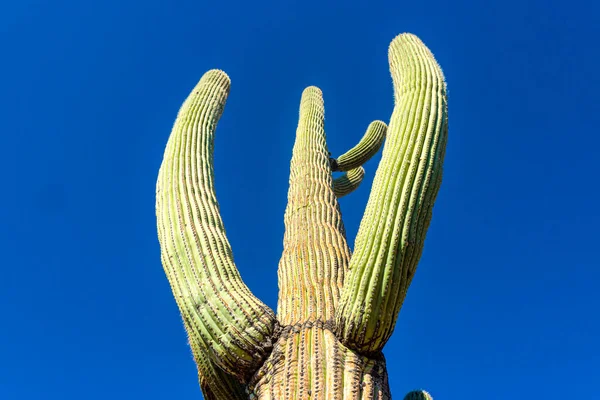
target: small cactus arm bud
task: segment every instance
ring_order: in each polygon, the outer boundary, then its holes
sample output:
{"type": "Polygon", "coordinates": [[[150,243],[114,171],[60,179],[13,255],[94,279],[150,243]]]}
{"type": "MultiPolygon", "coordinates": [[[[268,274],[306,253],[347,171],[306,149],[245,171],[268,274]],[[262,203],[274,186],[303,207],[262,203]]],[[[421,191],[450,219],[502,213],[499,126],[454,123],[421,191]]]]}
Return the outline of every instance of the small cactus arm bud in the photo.
{"type": "Polygon", "coordinates": [[[365,175],[365,171],[363,167],[359,165],[359,167],[352,169],[345,173],[341,176],[333,180],[333,190],[336,196],[336,197],[340,198],[352,192],[357,189],[360,185],[365,175]]]}
{"type": "Polygon", "coordinates": [[[413,34],[401,34],[393,40],[389,49],[390,69],[394,83],[395,105],[389,126],[381,161],[378,167],[369,199],[357,236],[339,306],[336,310],[336,334],[344,344],[364,354],[374,353],[381,350],[393,332],[397,317],[420,258],[435,199],[440,186],[447,134],[447,111],[446,88],[442,72],[429,49],[413,34]]]}
{"type": "Polygon", "coordinates": [[[381,121],[373,121],[368,127],[365,134],[357,145],[336,159],[336,169],[333,171],[348,171],[356,168],[362,165],[375,155],[379,150],[385,139],[387,129],[387,125],[381,121]]]}

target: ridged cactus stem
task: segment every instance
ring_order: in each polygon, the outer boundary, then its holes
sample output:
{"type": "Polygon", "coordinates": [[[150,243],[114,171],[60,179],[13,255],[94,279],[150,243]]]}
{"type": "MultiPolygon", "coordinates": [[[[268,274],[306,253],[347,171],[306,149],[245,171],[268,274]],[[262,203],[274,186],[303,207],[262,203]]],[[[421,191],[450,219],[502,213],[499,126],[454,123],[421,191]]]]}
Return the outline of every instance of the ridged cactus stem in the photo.
{"type": "MultiPolygon", "coordinates": [[[[326,143],[323,95],[316,86],[303,90],[290,170],[288,200],[284,218],[285,227],[283,253],[278,266],[279,296],[277,319],[272,310],[253,296],[236,269],[219,210],[214,187],[213,158],[214,134],[229,92],[230,80],[224,72],[214,69],[205,74],[181,107],[166,148],[157,183],[156,212],[162,262],[183,319],[198,371],[200,385],[206,400],[291,400],[295,399],[390,400],[385,357],[381,351],[393,331],[397,316],[420,258],[435,199],[440,186],[447,133],[447,107],[444,77],[431,52],[412,34],[396,36],[389,48],[390,68],[394,84],[395,106],[388,128],[381,120],[372,122],[358,145],[337,159],[330,158],[326,143]],[[365,174],[362,165],[376,153],[387,136],[384,149],[351,257],[337,199],[358,188],[365,174]],[[332,171],[346,172],[334,180],[332,171]]],[[[410,392],[404,400],[433,400],[426,391],[410,392]]]]}
{"type": "Polygon", "coordinates": [[[350,255],[345,238],[345,233],[337,200],[332,188],[332,178],[324,127],[324,105],[321,90],[315,87],[308,87],[302,94],[299,120],[290,168],[288,203],[284,217],[285,229],[283,253],[279,265],[279,292],[278,319],[282,325],[290,325],[302,322],[320,320],[325,321],[333,318],[344,279],[344,275],[350,255]]]}
{"type": "Polygon", "coordinates": [[[360,166],[350,170],[339,177],[334,179],[333,184],[333,190],[336,196],[340,198],[349,194],[355,190],[359,187],[365,175],[364,167],[360,166]]]}
{"type": "MultiPolygon", "coordinates": [[[[193,348],[205,354],[195,360],[213,363],[243,381],[261,365],[271,349],[277,324],[274,314],[269,308],[253,296],[242,280],[234,264],[232,251],[226,236],[214,190],[213,157],[214,132],[229,92],[230,82],[228,77],[223,71],[213,70],[206,73],[184,103],[178,115],[166,148],[158,179],[156,208],[159,238],[163,265],[184,321],[193,348]]],[[[199,373],[207,373],[213,366],[199,366],[199,373]]]]}
{"type": "Polygon", "coordinates": [[[336,332],[341,341],[349,347],[366,354],[380,351],[391,335],[400,309],[413,276],[422,251],[426,232],[430,221],[434,202],[441,182],[442,168],[447,132],[447,108],[445,84],[442,72],[428,48],[415,35],[403,34],[394,39],[389,48],[390,69],[393,79],[396,104],[391,119],[381,161],[377,170],[369,200],[356,238],[355,247],[336,317],[336,332]]]}
{"type": "Polygon", "coordinates": [[[384,122],[375,120],[369,125],[364,135],[356,146],[332,161],[333,169],[335,171],[349,171],[361,166],[376,154],[385,140],[387,126],[384,122]]]}

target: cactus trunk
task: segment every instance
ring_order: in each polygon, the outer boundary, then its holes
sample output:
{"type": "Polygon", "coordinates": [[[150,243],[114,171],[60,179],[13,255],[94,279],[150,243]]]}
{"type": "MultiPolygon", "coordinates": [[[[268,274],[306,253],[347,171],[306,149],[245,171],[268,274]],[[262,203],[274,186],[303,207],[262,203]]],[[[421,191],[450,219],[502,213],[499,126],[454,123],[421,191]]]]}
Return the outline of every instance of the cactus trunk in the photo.
{"type": "MultiPolygon", "coordinates": [[[[158,179],[156,210],[162,262],[181,313],[198,370],[201,389],[206,399],[391,399],[383,348],[393,331],[399,311],[420,257],[435,198],[440,187],[447,130],[447,106],[444,80],[441,70],[425,45],[413,35],[403,34],[393,40],[389,54],[396,103],[389,128],[381,121],[371,122],[361,142],[338,158],[331,158],[327,148],[324,121],[324,103],[321,91],[314,86],[304,90],[300,104],[300,114],[291,164],[283,252],[279,265],[279,299],[277,315],[253,295],[242,281],[233,261],[233,253],[227,240],[214,190],[213,155],[214,133],[228,94],[230,82],[224,71],[212,70],[205,74],[181,108],[166,148],[158,179]],[[352,255],[346,240],[338,198],[347,195],[358,188],[365,174],[363,164],[377,152],[385,140],[383,153],[352,255]],[[345,171],[344,175],[334,179],[334,171],[345,171]]],[[[410,392],[407,398],[431,398],[427,392],[410,392]]]]}

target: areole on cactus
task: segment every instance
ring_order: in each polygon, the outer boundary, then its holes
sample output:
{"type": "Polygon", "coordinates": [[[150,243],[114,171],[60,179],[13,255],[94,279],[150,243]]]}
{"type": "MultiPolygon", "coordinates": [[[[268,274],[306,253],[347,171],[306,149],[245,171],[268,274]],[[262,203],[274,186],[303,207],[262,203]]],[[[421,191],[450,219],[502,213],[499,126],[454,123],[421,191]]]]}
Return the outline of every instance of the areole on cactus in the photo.
{"type": "MultiPolygon", "coordinates": [[[[162,262],[180,311],[198,369],[200,386],[206,399],[390,399],[390,394],[383,348],[393,332],[396,320],[419,260],[441,180],[447,133],[447,100],[443,73],[428,48],[413,34],[401,34],[389,46],[389,62],[394,85],[395,106],[388,126],[379,120],[370,124],[361,142],[337,159],[329,157],[325,136],[323,95],[317,87],[308,87],[302,94],[299,120],[291,163],[283,252],[278,268],[279,296],[277,315],[249,291],[235,266],[219,210],[214,188],[213,147],[215,130],[231,86],[227,74],[215,69],[205,74],[181,107],[168,142],[157,181],[156,212],[162,262]],[[347,244],[338,199],[358,188],[364,176],[363,164],[375,154],[385,140],[383,152],[352,254],[347,244]],[[334,180],[333,171],[346,172],[334,180]]],[[[426,391],[410,392],[405,399],[432,399],[426,391]]]]}

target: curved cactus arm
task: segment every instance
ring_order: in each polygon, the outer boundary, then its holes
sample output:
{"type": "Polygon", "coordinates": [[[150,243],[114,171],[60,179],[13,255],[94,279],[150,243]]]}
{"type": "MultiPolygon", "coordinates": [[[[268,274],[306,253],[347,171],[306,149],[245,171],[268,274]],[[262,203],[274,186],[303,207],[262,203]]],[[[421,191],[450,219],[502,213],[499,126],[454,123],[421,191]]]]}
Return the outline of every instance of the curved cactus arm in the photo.
{"type": "Polygon", "coordinates": [[[357,145],[336,159],[332,159],[333,171],[349,171],[362,165],[376,154],[385,140],[387,126],[384,122],[376,120],[370,123],[364,135],[357,145]]]}
{"type": "Polygon", "coordinates": [[[373,186],[357,237],[339,307],[336,311],[336,334],[345,345],[364,353],[379,352],[391,335],[400,309],[420,258],[435,199],[440,186],[447,133],[447,105],[445,84],[442,72],[430,51],[415,35],[401,34],[393,40],[389,49],[390,68],[394,84],[395,104],[381,161],[375,176],[373,186]]]}
{"type": "Polygon", "coordinates": [[[320,319],[326,321],[332,319],[338,302],[350,254],[345,238],[345,233],[337,200],[332,187],[332,174],[330,166],[324,127],[324,105],[321,90],[315,87],[307,87],[302,94],[299,119],[290,169],[288,200],[284,218],[285,228],[284,247],[278,270],[279,288],[278,318],[281,324],[288,325],[320,319]]]}
{"type": "Polygon", "coordinates": [[[341,176],[333,180],[333,190],[336,197],[340,198],[351,193],[359,187],[365,175],[365,171],[363,167],[359,165],[359,167],[352,169],[345,173],[341,176]]]}
{"type": "Polygon", "coordinates": [[[404,398],[404,400],[433,400],[433,397],[427,392],[423,390],[415,390],[417,391],[412,391],[407,394],[404,398]]]}
{"type": "Polygon", "coordinates": [[[234,264],[231,248],[226,236],[214,190],[213,155],[214,132],[229,92],[230,84],[228,76],[223,71],[211,70],[204,75],[181,107],[165,150],[164,158],[158,175],[156,210],[162,262],[191,341],[199,343],[213,362],[228,372],[243,380],[253,373],[261,364],[270,351],[272,338],[277,325],[274,313],[254,296],[243,282],[234,264]]]}

